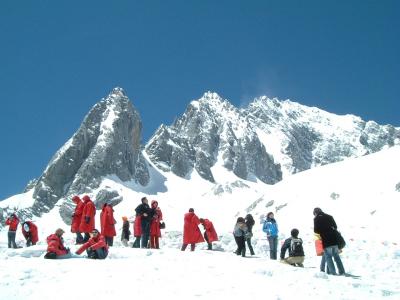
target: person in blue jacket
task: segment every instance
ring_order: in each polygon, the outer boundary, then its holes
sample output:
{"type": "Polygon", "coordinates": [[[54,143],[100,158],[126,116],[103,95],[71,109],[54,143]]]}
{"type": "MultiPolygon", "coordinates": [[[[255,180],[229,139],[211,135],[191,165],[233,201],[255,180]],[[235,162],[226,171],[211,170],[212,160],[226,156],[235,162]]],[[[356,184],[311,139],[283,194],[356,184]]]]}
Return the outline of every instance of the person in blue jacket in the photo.
{"type": "Polygon", "coordinates": [[[277,256],[278,236],[278,226],[276,220],[274,219],[274,215],[271,211],[267,214],[267,218],[264,222],[263,227],[263,231],[268,234],[267,235],[268,240],[270,249],[270,259],[275,260],[277,260],[277,256]]]}

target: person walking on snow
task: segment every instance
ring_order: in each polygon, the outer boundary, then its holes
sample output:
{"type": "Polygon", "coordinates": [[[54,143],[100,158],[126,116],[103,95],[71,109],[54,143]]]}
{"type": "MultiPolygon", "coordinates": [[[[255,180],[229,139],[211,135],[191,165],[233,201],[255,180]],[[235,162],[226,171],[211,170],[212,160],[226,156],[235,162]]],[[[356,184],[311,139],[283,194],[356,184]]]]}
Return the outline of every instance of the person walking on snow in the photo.
{"type": "Polygon", "coordinates": [[[148,199],[144,196],[141,200],[141,204],[135,208],[136,215],[139,215],[141,220],[141,234],[142,232],[141,241],[141,248],[148,248],[148,244],[150,233],[150,222],[152,218],[152,211],[149,205],[148,204],[148,199]]]}
{"type": "Polygon", "coordinates": [[[74,212],[72,215],[71,227],[71,231],[72,233],[76,233],[76,244],[82,244],[83,242],[83,237],[80,231],[80,225],[82,217],[83,210],[84,208],[84,204],[80,198],[78,197],[80,196],[75,196],[71,199],[76,204],[74,212]]]}
{"type": "Polygon", "coordinates": [[[26,240],[26,246],[29,247],[32,245],[36,245],[36,244],[38,241],[38,231],[37,227],[34,223],[30,221],[27,221],[23,223],[22,228],[22,233],[26,240]]]}
{"type": "Polygon", "coordinates": [[[116,222],[113,215],[114,211],[111,205],[107,203],[106,202],[103,206],[101,214],[100,212],[101,233],[105,238],[106,242],[108,246],[113,246],[113,242],[114,236],[116,236],[115,224],[116,222]]]}
{"type": "Polygon", "coordinates": [[[70,258],[71,256],[70,250],[64,246],[64,242],[62,236],[64,232],[64,230],[60,228],[55,231],[55,233],[47,237],[47,242],[48,246],[47,248],[47,252],[44,257],[44,258],[49,259],[61,259],[70,258]]]}
{"type": "Polygon", "coordinates": [[[200,223],[199,219],[195,213],[193,208],[190,208],[188,214],[187,212],[184,216],[184,220],[183,239],[183,243],[181,249],[181,251],[185,251],[189,243],[191,245],[190,249],[194,252],[196,243],[200,243],[205,241],[198,226],[200,223]]]}
{"type": "Polygon", "coordinates": [[[105,240],[104,236],[101,235],[97,229],[93,229],[91,233],[91,238],[84,244],[75,252],[78,256],[86,250],[89,259],[105,259],[108,255],[108,246],[105,240]]]}
{"type": "Polygon", "coordinates": [[[15,213],[13,213],[7,219],[5,223],[7,225],[9,225],[8,236],[8,248],[18,248],[15,241],[17,228],[20,221],[15,213]]]}
{"type": "Polygon", "coordinates": [[[339,254],[339,245],[336,222],[332,216],[324,213],[319,207],[313,209],[314,219],[314,232],[320,235],[322,242],[324,250],[324,258],[327,264],[327,273],[333,275],[337,275],[333,259],[335,260],[338,269],[339,275],[345,275],[345,270],[339,254]]]}
{"type": "Polygon", "coordinates": [[[81,219],[79,230],[80,232],[85,234],[83,241],[83,243],[85,243],[89,240],[90,236],[90,232],[95,228],[95,219],[96,209],[94,204],[90,198],[88,197],[90,196],[85,195],[82,200],[83,200],[84,206],[81,219]]]}
{"type": "Polygon", "coordinates": [[[303,267],[304,257],[304,252],[302,244],[303,242],[301,238],[298,238],[299,230],[295,228],[291,230],[291,237],[285,240],[285,241],[281,248],[281,252],[280,256],[281,262],[282,262],[295,266],[303,267]],[[288,249],[289,251],[289,257],[285,258],[285,254],[288,249]]]}
{"type": "Polygon", "coordinates": [[[126,216],[123,216],[122,219],[123,223],[122,230],[121,238],[122,244],[126,247],[128,247],[128,243],[130,236],[131,233],[129,229],[129,222],[126,216]]]}
{"type": "Polygon", "coordinates": [[[217,241],[218,241],[218,236],[212,222],[210,220],[201,218],[199,220],[200,222],[203,226],[205,230],[204,233],[204,238],[208,245],[208,250],[212,250],[212,242],[217,241]]]}
{"type": "Polygon", "coordinates": [[[268,234],[267,235],[268,240],[270,249],[270,259],[275,260],[277,259],[277,255],[278,235],[278,226],[276,220],[274,219],[274,215],[271,211],[267,214],[267,218],[264,222],[263,227],[263,231],[268,234]]]}
{"type": "Polygon", "coordinates": [[[238,217],[237,221],[234,227],[233,233],[235,241],[237,245],[237,250],[234,252],[238,255],[240,255],[244,258],[246,253],[245,238],[248,232],[248,229],[246,225],[245,220],[243,217],[238,217]]]}
{"type": "Polygon", "coordinates": [[[156,200],[152,200],[151,203],[152,214],[153,216],[151,220],[150,227],[150,248],[157,249],[159,249],[159,239],[161,236],[160,223],[163,219],[162,211],[161,210],[158,206],[158,202],[156,200]]]}
{"type": "Polygon", "coordinates": [[[255,255],[254,249],[253,249],[251,241],[252,235],[253,237],[252,229],[255,223],[255,221],[252,215],[251,214],[247,214],[245,218],[245,223],[248,229],[248,233],[245,238],[247,243],[247,245],[250,251],[251,255],[255,255]]]}

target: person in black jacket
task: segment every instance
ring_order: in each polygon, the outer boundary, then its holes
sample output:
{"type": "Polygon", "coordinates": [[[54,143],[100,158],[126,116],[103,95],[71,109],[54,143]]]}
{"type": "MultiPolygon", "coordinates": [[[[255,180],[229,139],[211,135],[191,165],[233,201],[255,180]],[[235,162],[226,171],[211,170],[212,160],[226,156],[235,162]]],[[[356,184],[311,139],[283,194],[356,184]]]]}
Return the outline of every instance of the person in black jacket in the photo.
{"type": "Polygon", "coordinates": [[[321,237],[324,250],[324,257],[326,261],[327,265],[327,273],[333,275],[337,275],[333,259],[335,260],[338,269],[339,275],[344,275],[345,273],[344,267],[339,255],[338,241],[337,232],[337,226],[335,221],[333,217],[329,215],[324,213],[319,207],[313,209],[314,219],[314,232],[320,235],[321,237]]]}
{"type": "Polygon", "coordinates": [[[248,230],[248,234],[246,235],[246,239],[247,245],[250,251],[251,255],[255,255],[251,242],[251,239],[253,235],[252,230],[253,227],[255,223],[253,216],[251,214],[247,214],[245,218],[245,223],[247,226],[248,230]]]}
{"type": "Polygon", "coordinates": [[[291,237],[285,240],[285,241],[281,248],[281,252],[280,256],[281,262],[282,262],[295,266],[303,267],[304,257],[304,252],[302,244],[303,243],[301,238],[298,238],[299,230],[295,228],[291,230],[291,237]],[[288,249],[289,251],[289,257],[285,258],[285,254],[288,249]]]}
{"type": "Polygon", "coordinates": [[[153,212],[148,203],[148,199],[144,196],[141,200],[142,203],[135,209],[136,215],[141,217],[141,228],[142,232],[141,241],[141,248],[148,248],[148,244],[150,233],[150,222],[153,216],[153,212]]]}
{"type": "Polygon", "coordinates": [[[129,222],[126,216],[123,216],[122,218],[123,222],[121,238],[122,243],[126,248],[128,245],[129,238],[131,233],[129,229],[129,222]]]}

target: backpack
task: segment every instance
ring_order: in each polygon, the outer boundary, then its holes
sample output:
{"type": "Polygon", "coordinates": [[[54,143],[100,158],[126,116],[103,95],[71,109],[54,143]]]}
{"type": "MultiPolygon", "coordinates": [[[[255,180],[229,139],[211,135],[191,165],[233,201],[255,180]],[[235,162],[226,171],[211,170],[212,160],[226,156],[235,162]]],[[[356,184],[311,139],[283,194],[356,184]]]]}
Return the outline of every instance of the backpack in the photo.
{"type": "Polygon", "coordinates": [[[289,256],[304,256],[304,252],[302,244],[302,240],[299,238],[292,238],[290,243],[290,247],[289,256]]]}

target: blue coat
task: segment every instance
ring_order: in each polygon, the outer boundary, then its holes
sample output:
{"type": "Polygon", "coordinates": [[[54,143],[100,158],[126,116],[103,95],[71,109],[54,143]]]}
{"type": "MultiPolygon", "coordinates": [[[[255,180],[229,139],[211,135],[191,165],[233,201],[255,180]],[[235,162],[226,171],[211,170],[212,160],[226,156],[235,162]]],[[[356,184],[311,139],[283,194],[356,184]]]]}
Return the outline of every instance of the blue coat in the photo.
{"type": "Polygon", "coordinates": [[[275,219],[266,218],[268,219],[264,221],[263,227],[263,231],[266,233],[267,233],[267,237],[274,237],[278,236],[278,227],[276,222],[275,219]]]}

